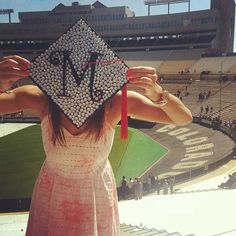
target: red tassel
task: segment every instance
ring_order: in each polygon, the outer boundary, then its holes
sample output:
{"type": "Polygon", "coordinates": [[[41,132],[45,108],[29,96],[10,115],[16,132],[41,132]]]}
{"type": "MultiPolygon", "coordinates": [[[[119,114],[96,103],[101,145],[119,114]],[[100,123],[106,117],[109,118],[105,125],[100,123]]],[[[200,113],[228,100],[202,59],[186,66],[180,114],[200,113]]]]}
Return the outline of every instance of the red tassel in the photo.
{"type": "Polygon", "coordinates": [[[121,108],[121,128],[120,137],[122,140],[126,140],[128,137],[128,122],[127,105],[127,85],[124,85],[122,89],[122,93],[121,108]]]}

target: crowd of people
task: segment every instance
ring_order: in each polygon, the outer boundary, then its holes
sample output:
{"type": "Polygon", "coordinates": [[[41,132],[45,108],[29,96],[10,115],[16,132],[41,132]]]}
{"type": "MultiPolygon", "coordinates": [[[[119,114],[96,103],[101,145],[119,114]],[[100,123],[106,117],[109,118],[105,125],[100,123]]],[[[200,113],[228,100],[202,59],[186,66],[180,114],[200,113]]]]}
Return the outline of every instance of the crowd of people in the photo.
{"type": "Polygon", "coordinates": [[[234,119],[230,120],[227,120],[223,122],[223,124],[225,127],[232,128],[234,130],[236,130],[236,120],[234,119]]]}
{"type": "Polygon", "coordinates": [[[206,100],[210,98],[211,94],[211,91],[207,90],[209,91],[204,91],[199,93],[198,95],[198,99],[197,102],[200,103],[201,103],[206,100]]]}
{"type": "Polygon", "coordinates": [[[236,189],[236,172],[233,173],[228,175],[228,177],[227,181],[222,183],[219,185],[218,186],[219,188],[226,189],[236,189]]]}
{"type": "Polygon", "coordinates": [[[156,192],[157,195],[164,194],[164,195],[168,194],[172,194],[174,191],[175,180],[174,177],[170,177],[161,179],[160,180],[158,176],[155,177],[152,173],[150,173],[145,181],[141,181],[140,178],[130,178],[127,180],[125,176],[123,176],[121,182],[120,187],[117,188],[118,194],[120,200],[130,199],[134,198],[136,200],[142,199],[143,195],[143,194],[147,194],[151,193],[156,192]]]}
{"type": "Polygon", "coordinates": [[[218,128],[216,127],[222,126],[232,131],[236,131],[236,120],[234,119],[222,120],[220,116],[219,115],[214,117],[211,113],[207,114],[208,113],[200,113],[199,117],[203,120],[205,120],[211,122],[211,124],[213,128],[218,128]]]}

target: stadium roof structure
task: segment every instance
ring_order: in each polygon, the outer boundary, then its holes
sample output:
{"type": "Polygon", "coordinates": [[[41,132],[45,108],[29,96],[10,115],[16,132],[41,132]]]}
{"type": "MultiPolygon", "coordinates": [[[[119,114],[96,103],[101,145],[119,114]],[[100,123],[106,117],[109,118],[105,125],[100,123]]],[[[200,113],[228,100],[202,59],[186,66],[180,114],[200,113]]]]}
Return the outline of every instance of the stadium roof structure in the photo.
{"type": "Polygon", "coordinates": [[[172,4],[183,3],[188,2],[188,11],[190,11],[190,1],[192,0],[145,0],[144,3],[146,5],[148,5],[148,15],[150,15],[150,6],[164,5],[168,5],[168,15],[170,12],[170,4],[172,4]]]}
{"type": "Polygon", "coordinates": [[[188,2],[191,0],[146,0],[144,1],[145,5],[159,5],[166,4],[170,3],[168,4],[175,3],[179,3],[188,2]]]}

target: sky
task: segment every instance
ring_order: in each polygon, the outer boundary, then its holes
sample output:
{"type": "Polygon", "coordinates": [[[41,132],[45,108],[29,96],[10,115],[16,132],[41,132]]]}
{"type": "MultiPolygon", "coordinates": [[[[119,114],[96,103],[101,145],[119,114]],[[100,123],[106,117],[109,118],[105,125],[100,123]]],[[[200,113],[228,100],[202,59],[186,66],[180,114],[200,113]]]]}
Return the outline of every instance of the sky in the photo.
{"type": "MultiPolygon", "coordinates": [[[[38,11],[51,10],[60,3],[62,3],[65,5],[71,5],[71,3],[77,1],[75,0],[0,0],[0,9],[14,9],[14,13],[12,16],[13,22],[18,22],[18,12],[25,11],[38,11]]],[[[144,3],[144,0],[104,0],[100,0],[100,2],[109,7],[114,6],[129,6],[130,9],[135,12],[136,16],[142,16],[147,15],[147,7],[144,3]]],[[[206,9],[210,8],[210,0],[191,0],[191,10],[199,10],[206,9]]],[[[173,13],[187,11],[188,9],[188,3],[182,3],[180,4],[172,4],[170,8],[171,12],[173,13]]],[[[167,13],[167,6],[155,6],[151,8],[151,14],[154,15],[159,14],[163,14],[167,13]]],[[[77,0],[81,5],[89,4],[93,4],[96,0],[77,0]]],[[[0,22],[8,22],[8,15],[0,15],[0,22]]]]}
{"type": "MultiPolygon", "coordinates": [[[[77,1],[75,0],[0,0],[0,9],[14,9],[14,13],[12,15],[12,22],[18,22],[18,12],[33,11],[40,11],[51,10],[60,3],[62,3],[65,5],[71,5],[71,3],[77,1]]],[[[99,1],[108,7],[117,6],[127,6],[133,11],[134,11],[136,16],[144,16],[148,14],[147,6],[144,4],[144,0],[101,0],[99,1]]],[[[210,8],[210,0],[191,0],[191,11],[195,11],[199,10],[208,9],[210,8]]],[[[171,4],[170,11],[171,13],[184,12],[188,10],[188,3],[181,3],[179,4],[171,4]]],[[[153,6],[151,9],[151,15],[167,14],[167,6],[161,5],[163,6],[153,6]]],[[[93,4],[96,0],[77,0],[81,5],[89,4],[93,4]]],[[[0,23],[8,22],[8,15],[0,15],[0,23]]],[[[236,51],[236,42],[235,44],[234,51],[236,51]]],[[[236,38],[236,29],[235,31],[235,40],[236,38]]]]}

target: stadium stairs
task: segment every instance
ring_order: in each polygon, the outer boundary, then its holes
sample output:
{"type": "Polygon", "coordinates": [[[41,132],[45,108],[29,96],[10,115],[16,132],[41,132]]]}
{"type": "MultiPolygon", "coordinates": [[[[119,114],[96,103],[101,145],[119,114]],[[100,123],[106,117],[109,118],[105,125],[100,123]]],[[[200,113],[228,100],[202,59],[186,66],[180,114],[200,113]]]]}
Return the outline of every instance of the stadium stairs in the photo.
{"type": "MultiPolygon", "coordinates": [[[[158,230],[154,228],[150,229],[149,229],[145,227],[138,226],[134,226],[126,224],[122,223],[120,226],[121,233],[120,231],[120,236],[139,236],[137,235],[146,236],[185,236],[177,232],[170,233],[163,229],[162,230],[158,230]]],[[[195,236],[192,234],[190,235],[185,235],[188,236],[195,236]]]]}

